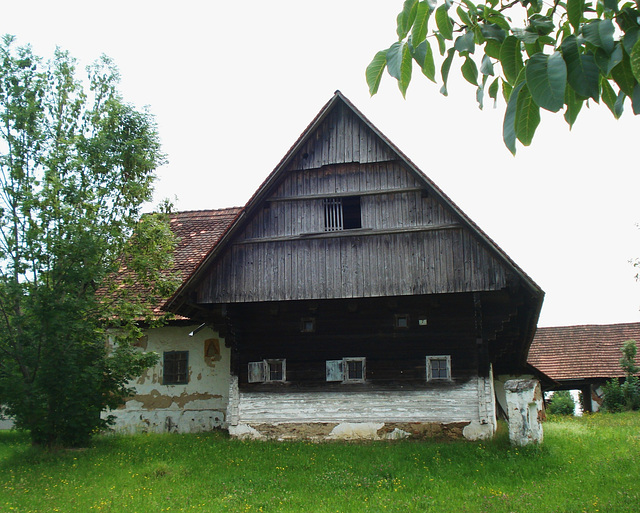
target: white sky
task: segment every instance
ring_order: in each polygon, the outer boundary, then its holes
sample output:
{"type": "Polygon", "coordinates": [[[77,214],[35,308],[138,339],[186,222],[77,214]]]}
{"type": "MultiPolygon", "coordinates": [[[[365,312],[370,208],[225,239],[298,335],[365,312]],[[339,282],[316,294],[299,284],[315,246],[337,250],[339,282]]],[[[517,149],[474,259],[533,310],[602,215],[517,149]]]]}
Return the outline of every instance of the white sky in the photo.
{"type": "Polygon", "coordinates": [[[158,172],[157,199],[177,196],[177,209],[188,210],[241,206],[246,202],[337,88],[342,92],[546,291],[540,326],[640,321],[640,288],[629,260],[640,256],[638,192],[640,188],[640,119],[633,116],[629,103],[622,120],[616,122],[603,104],[581,114],[571,133],[561,116],[545,115],[531,148],[520,147],[514,159],[502,143],[503,102],[495,110],[487,100],[483,112],[476,107],[474,88],[461,80],[452,80],[447,98],[416,69],[405,101],[393,80],[386,75],[378,94],[370,99],[363,72],[375,53],[395,41],[395,18],[403,0],[324,0],[320,2],[285,0],[231,2],[140,0],[98,2],[91,0],[23,0],[4,4],[0,18],[0,34],[15,34],[19,44],[31,43],[36,53],[49,57],[57,44],[86,65],[103,53],[113,58],[122,72],[122,91],[126,100],[139,106],[148,105],[156,118],[169,163],[158,172]]]}

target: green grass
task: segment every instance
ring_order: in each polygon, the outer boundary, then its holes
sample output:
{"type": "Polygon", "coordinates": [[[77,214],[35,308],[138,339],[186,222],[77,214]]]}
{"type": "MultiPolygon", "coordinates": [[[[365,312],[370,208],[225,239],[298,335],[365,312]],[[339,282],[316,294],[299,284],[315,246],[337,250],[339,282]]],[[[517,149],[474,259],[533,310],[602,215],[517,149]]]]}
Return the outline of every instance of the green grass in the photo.
{"type": "Polygon", "coordinates": [[[300,442],[245,442],[228,439],[224,434],[178,435],[105,436],[97,438],[93,446],[87,450],[50,453],[30,447],[27,436],[11,432],[0,432],[0,512],[161,512],[165,511],[300,512],[410,511],[431,512],[635,512],[640,511],[640,413],[608,415],[599,414],[578,418],[557,418],[545,423],[545,443],[540,447],[511,448],[503,431],[491,442],[476,443],[396,442],[315,444],[300,442]]]}

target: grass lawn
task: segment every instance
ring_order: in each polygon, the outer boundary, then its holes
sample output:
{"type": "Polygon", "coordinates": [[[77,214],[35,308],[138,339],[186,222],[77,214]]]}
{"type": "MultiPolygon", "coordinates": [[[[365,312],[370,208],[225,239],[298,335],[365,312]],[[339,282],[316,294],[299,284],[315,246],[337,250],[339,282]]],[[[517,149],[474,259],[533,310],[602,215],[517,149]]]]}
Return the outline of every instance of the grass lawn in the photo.
{"type": "Polygon", "coordinates": [[[223,434],[112,436],[97,437],[91,449],[50,453],[30,447],[27,436],[13,432],[0,432],[0,512],[168,512],[190,511],[273,512],[277,511],[306,512],[414,511],[427,512],[640,512],[640,412],[612,415],[598,414],[577,418],[555,418],[545,423],[545,442],[541,447],[511,448],[504,431],[489,443],[384,442],[364,443],[244,442],[230,439],[223,434]]]}

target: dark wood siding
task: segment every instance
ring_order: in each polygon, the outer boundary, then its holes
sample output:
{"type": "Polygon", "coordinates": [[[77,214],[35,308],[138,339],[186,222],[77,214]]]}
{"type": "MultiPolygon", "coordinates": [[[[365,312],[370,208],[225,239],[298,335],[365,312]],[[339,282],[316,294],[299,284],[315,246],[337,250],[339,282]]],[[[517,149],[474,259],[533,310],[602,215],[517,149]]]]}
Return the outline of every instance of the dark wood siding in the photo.
{"type": "Polygon", "coordinates": [[[432,297],[371,299],[354,301],[342,300],[236,305],[231,315],[241,320],[235,340],[236,356],[233,365],[241,386],[265,388],[278,385],[248,384],[247,375],[248,362],[274,358],[286,358],[287,382],[296,386],[328,386],[340,390],[345,389],[343,384],[327,384],[325,377],[325,361],[348,357],[366,357],[367,385],[387,385],[433,387],[450,386],[442,383],[426,384],[426,355],[451,355],[453,384],[466,381],[478,375],[478,363],[472,294],[461,295],[443,295],[437,299],[432,297]],[[308,333],[301,331],[301,320],[311,318],[315,320],[315,331],[308,333]],[[397,314],[409,315],[409,328],[395,328],[397,314]],[[426,325],[419,325],[419,319],[426,319],[426,325]]]}

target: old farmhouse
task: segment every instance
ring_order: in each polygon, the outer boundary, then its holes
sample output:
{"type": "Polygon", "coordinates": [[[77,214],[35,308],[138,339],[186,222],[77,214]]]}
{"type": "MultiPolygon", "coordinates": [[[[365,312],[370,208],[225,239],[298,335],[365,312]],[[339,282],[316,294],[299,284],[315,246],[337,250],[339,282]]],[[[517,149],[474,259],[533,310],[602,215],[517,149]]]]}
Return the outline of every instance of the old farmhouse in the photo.
{"type": "Polygon", "coordinates": [[[504,396],[502,385],[509,376],[532,374],[526,361],[545,293],[482,231],[453,202],[341,94],[337,91],[243,208],[173,214],[172,224],[181,241],[175,257],[185,281],[164,306],[178,316],[171,326],[150,331],[140,345],[161,353],[161,363],[137,381],[138,394],[116,412],[118,429],[195,431],[225,426],[236,437],[380,438],[442,434],[479,438],[492,436],[504,396]]]}

